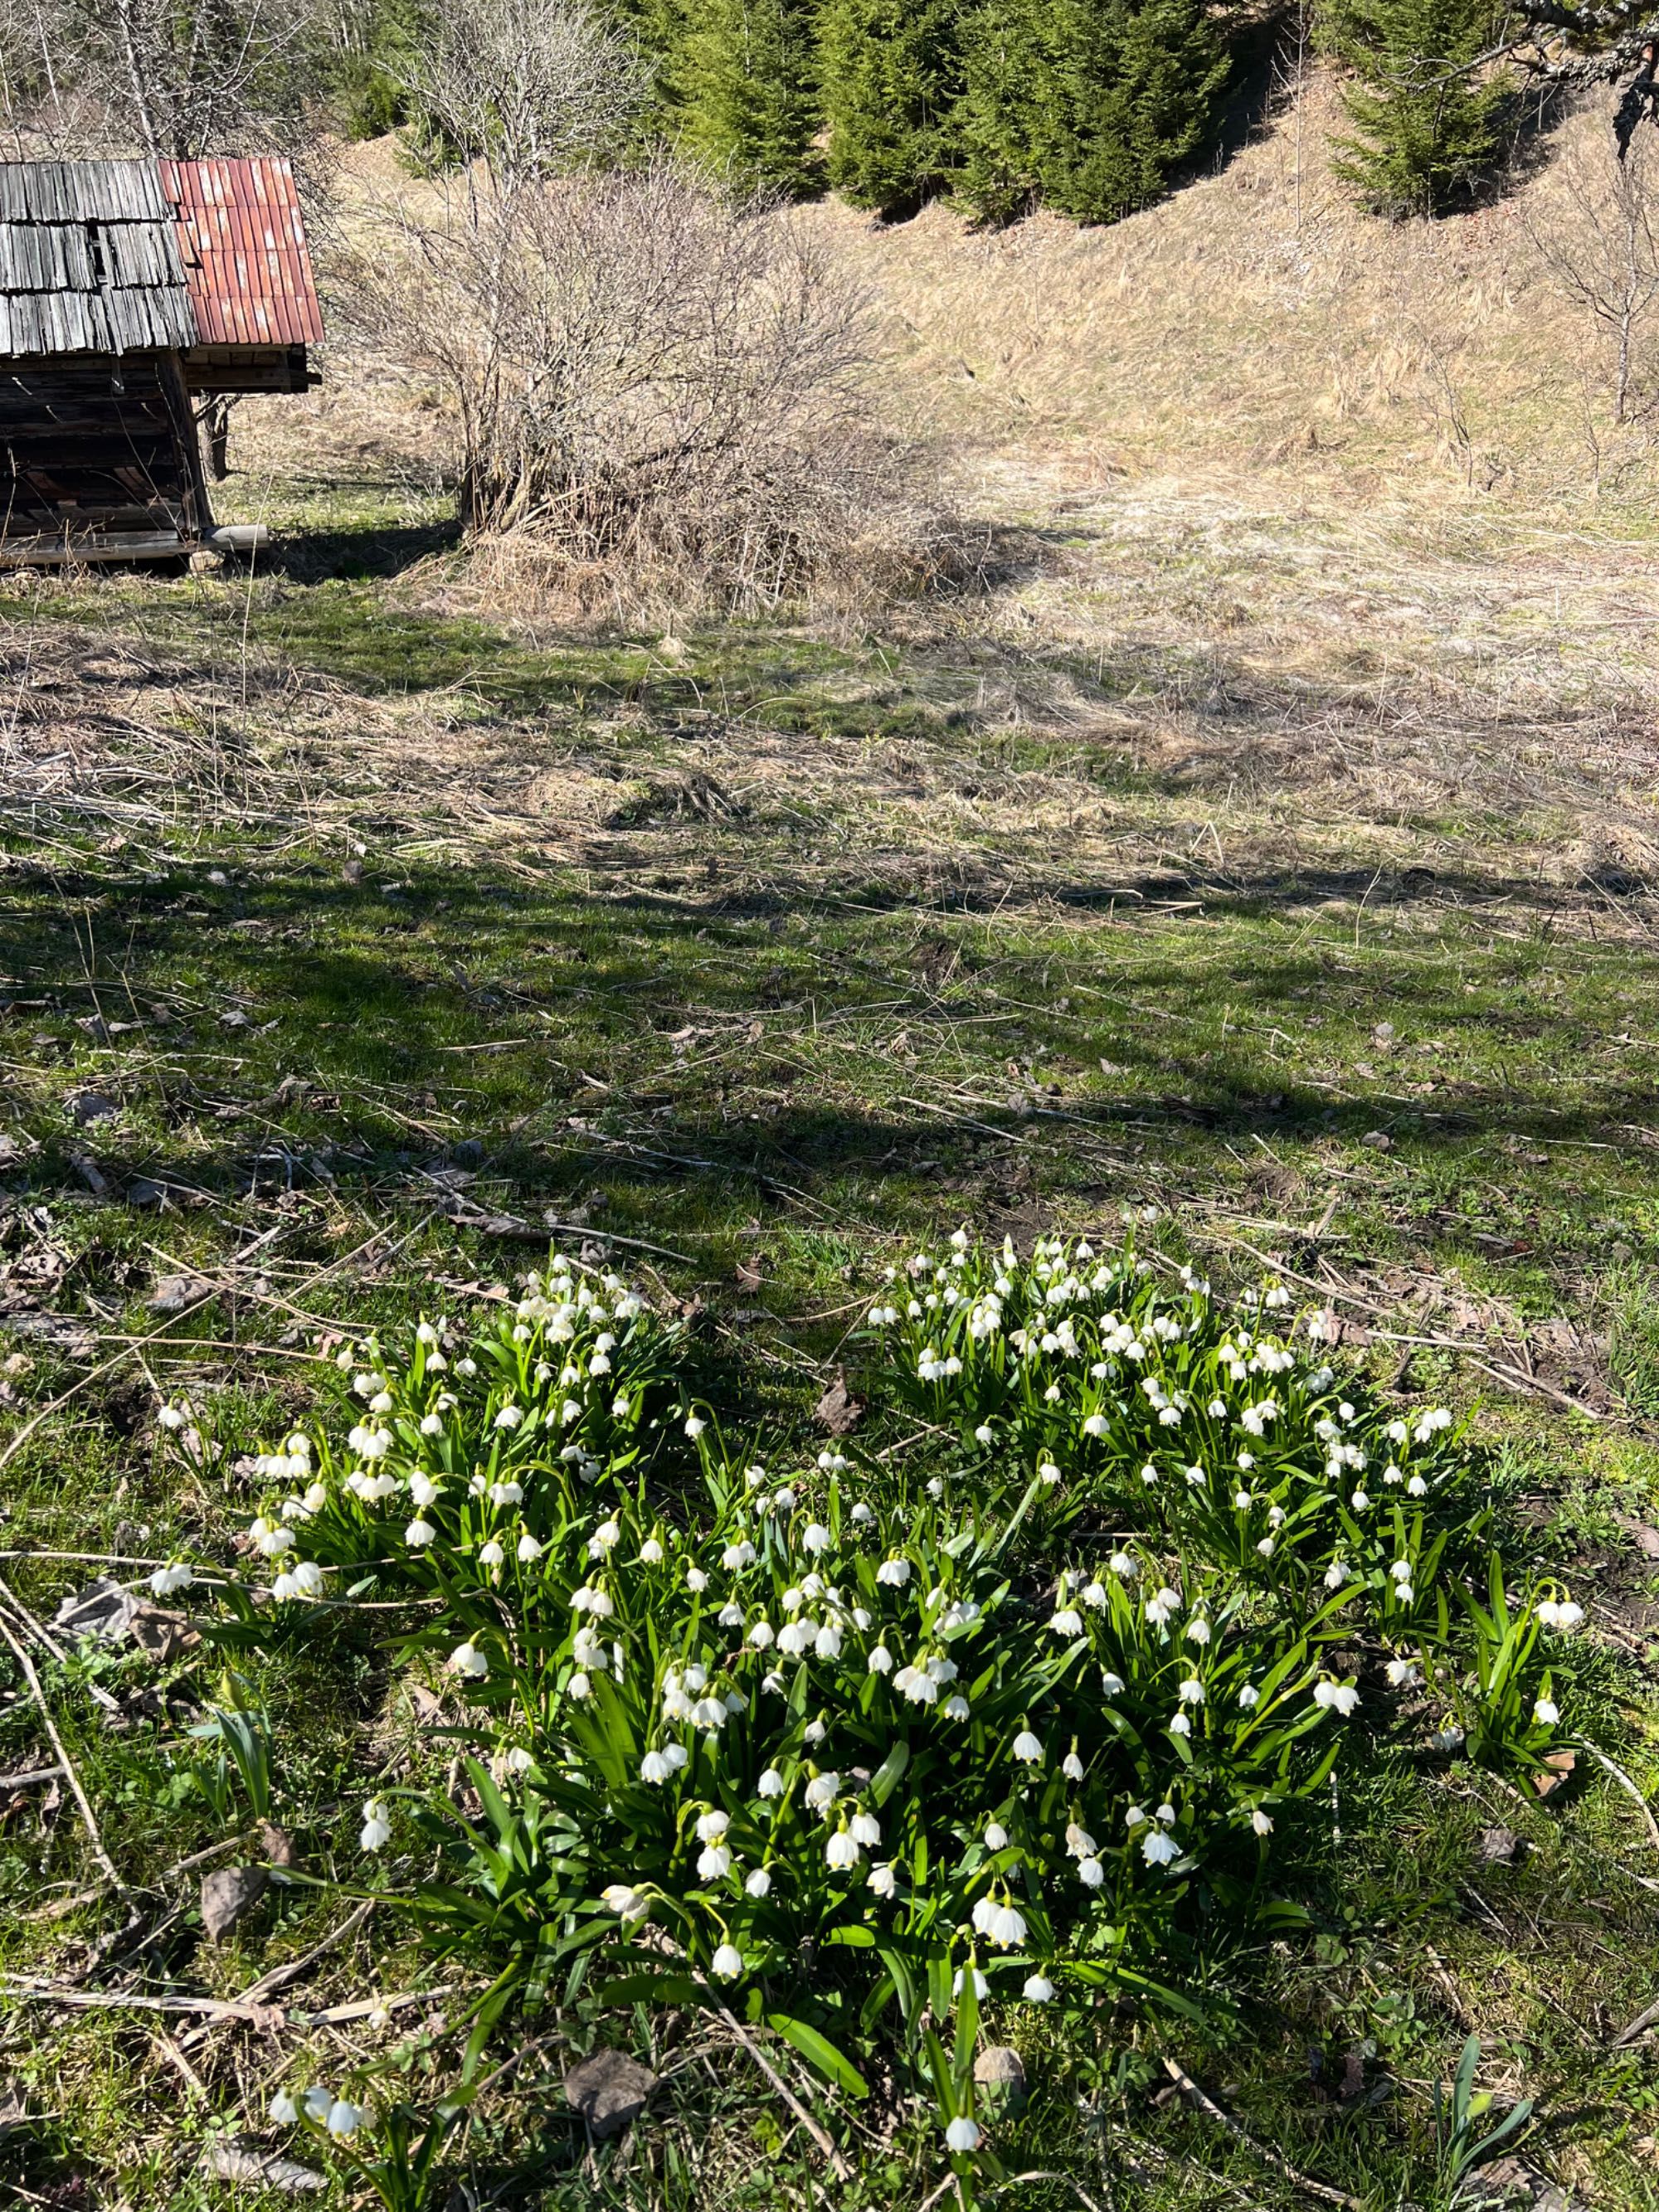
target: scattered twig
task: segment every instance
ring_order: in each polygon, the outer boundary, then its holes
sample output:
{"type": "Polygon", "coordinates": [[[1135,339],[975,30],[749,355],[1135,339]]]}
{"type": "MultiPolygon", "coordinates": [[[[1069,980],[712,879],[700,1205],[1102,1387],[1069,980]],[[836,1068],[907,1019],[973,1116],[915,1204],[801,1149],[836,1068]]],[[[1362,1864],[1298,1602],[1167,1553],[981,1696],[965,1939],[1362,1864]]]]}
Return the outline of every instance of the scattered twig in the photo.
{"type": "Polygon", "coordinates": [[[33,1698],[71,1790],[95,1855],[111,1882],[125,1894],[129,1887],[106,1852],[92,1808],[52,1717],[47,1700],[27,1649],[18,1639],[3,1613],[0,1612],[0,1632],[21,1665],[33,1698]]]}
{"type": "Polygon", "coordinates": [[[830,2136],[800,2101],[752,2039],[737,2017],[724,2005],[716,2005],[715,2009],[753,2061],[781,2096],[799,2122],[805,2127],[839,2179],[845,2181],[852,2178],[850,2167],[830,2136]]]}
{"type": "Polygon", "coordinates": [[[1659,2023],[1659,2001],[1656,2001],[1633,2019],[1611,2039],[1609,2049],[1619,2049],[1634,2041],[1650,2027],[1659,2023]]]}
{"type": "MultiPolygon", "coordinates": [[[[299,1958],[270,1971],[242,1992],[239,2002],[245,2006],[259,2006],[307,1972],[316,1960],[354,1935],[371,1916],[379,1900],[369,1899],[360,1904],[338,1926],[299,1958]]],[[[181,2040],[184,2050],[190,2050],[211,2036],[213,2022],[189,2032],[181,2040]]]]}
{"type": "Polygon", "coordinates": [[[1593,1743],[1582,1737],[1576,1740],[1619,1784],[1641,1810],[1655,1849],[1659,1850],[1659,1823],[1650,1803],[1633,1780],[1620,1766],[1593,1743]]]}
{"type": "Polygon", "coordinates": [[[1163,2057],[1164,2068],[1182,2094],[1206,2116],[1302,2191],[1325,2202],[1346,2208],[1348,2212],[1365,2212],[1361,2200],[1344,2191],[1304,2176],[1270,2147],[1258,2142],[1230,2115],[1214,2102],[1172,2057],[1163,2057]]]}
{"type": "Polygon", "coordinates": [[[61,1764],[0,1776],[0,1793],[19,1790],[40,1785],[64,1776],[66,1771],[61,1764]]]}

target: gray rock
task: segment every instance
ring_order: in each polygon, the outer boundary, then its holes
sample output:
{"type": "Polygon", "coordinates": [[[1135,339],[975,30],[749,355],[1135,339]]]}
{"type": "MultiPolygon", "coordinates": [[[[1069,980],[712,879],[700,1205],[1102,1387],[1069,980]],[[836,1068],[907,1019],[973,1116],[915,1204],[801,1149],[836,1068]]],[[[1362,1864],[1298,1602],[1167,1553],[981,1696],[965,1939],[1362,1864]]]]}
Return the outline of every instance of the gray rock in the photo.
{"type": "Polygon", "coordinates": [[[975,2061],[974,2079],[985,2092],[987,2105],[994,2111],[1009,2113],[1018,2112],[1025,2102],[1026,2080],[1023,2062],[1018,2051],[1007,2046],[990,2046],[980,2052],[975,2061]]]}
{"type": "Polygon", "coordinates": [[[204,1928],[211,1941],[222,1941],[257,1906],[265,1892],[270,1877],[264,1867],[244,1866],[219,1869],[206,1875],[201,1882],[200,1904],[204,1928]]]}
{"type": "Polygon", "coordinates": [[[250,2137],[238,2136],[217,2139],[207,2147],[201,2161],[201,2170],[210,2178],[291,2193],[306,2193],[321,2191],[327,2185],[324,2173],[277,2154],[265,2151],[250,2137]]]}
{"type": "Polygon", "coordinates": [[[52,1620],[52,1628],[64,1631],[70,1640],[86,1638],[112,1644],[125,1639],[141,1606],[137,1597],[108,1577],[99,1577],[76,1594],[63,1601],[52,1620]]]}
{"type": "Polygon", "coordinates": [[[1517,1857],[1521,1841],[1514,1832],[1500,1826],[1483,1830],[1478,1842],[1476,1856],[1482,1864],[1510,1864],[1517,1857]]]}
{"type": "Polygon", "coordinates": [[[593,2138],[603,2141],[619,2133],[640,2116],[656,2086],[656,2076],[623,2052],[605,2048],[578,2064],[565,2079],[564,2088],[568,2101],[583,2118],[593,2138]]]}
{"type": "Polygon", "coordinates": [[[70,1101],[71,1115],[78,1126],[85,1127],[97,1121],[115,1116],[121,1111],[119,1103],[106,1095],[94,1091],[86,1091],[75,1095],[70,1101]]]}

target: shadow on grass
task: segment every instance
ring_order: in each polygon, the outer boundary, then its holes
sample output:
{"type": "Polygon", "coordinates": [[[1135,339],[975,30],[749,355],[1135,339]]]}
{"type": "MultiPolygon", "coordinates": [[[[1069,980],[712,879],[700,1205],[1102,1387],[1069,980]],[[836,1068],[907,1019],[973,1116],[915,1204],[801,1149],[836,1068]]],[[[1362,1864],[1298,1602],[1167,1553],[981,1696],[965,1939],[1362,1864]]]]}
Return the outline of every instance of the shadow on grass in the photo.
{"type": "MultiPolygon", "coordinates": [[[[1247,1152],[1258,1135],[1302,1145],[1386,1133],[1432,1151],[1477,1136],[1597,1145],[1613,1126],[1647,1130],[1656,1120],[1651,1086],[1626,1063],[1582,1073],[1568,1092],[1555,1072],[1583,1058],[1588,1016],[1492,994],[1469,1000],[1457,958],[1400,963],[1385,944],[1330,966],[1331,944],[1280,918],[1284,902],[1364,890],[1359,872],[1246,878],[1197,923],[1168,914],[1138,921],[1135,1001],[1087,1018],[1123,1079],[1115,1093],[1068,1085],[1058,1097],[1009,1064],[1074,1066],[1080,1018],[1067,994],[1102,973],[1097,944],[1042,938],[994,957],[959,932],[960,965],[940,988],[915,967],[919,915],[951,943],[950,915],[984,913],[977,898],[852,900],[771,897],[708,905],[592,875],[507,883],[461,867],[424,866],[399,888],[348,884],[301,864],[243,889],[14,869],[0,916],[0,963],[60,1097],[26,1118],[40,1149],[6,1181],[34,1196],[88,1188],[88,1161],[110,1198],[180,1191],[243,1196],[322,1184],[368,1187],[405,1206],[528,1219],[598,1179],[697,1195],[703,1212],[736,1218],[786,1195],[877,1192],[993,1145],[1000,1178],[1033,1135],[1086,1163],[1105,1145],[1189,1157],[1194,1146],[1247,1152]],[[1414,1065],[1347,1077],[1338,1097],[1273,1049],[1289,1004],[1355,996],[1409,1037],[1452,1038],[1480,1073],[1437,1094],[1432,1115],[1399,1094],[1414,1065]],[[974,1091],[930,1105],[913,1095],[931,1079],[884,1055],[882,1037],[902,1030],[926,1066],[978,1015],[988,972],[1019,1009],[1016,1026],[988,1033],[974,1091]],[[113,894],[128,942],[122,981],[89,994],[76,906],[113,894]],[[866,1023],[876,1097],[848,1104],[839,1064],[812,1051],[823,1023],[866,1023]],[[1138,1008],[1191,1005],[1203,959],[1202,990],[1230,1009],[1219,1035],[1184,1044],[1138,1008]],[[82,1008],[116,1006],[121,991],[136,1009],[159,994],[124,1048],[82,1008]],[[105,1048],[82,1077],[60,1054],[105,1048]],[[82,1127],[72,1110],[81,1091],[95,1098],[82,1127]]],[[[1124,894],[1080,884],[1055,901],[1089,908],[1124,894]]],[[[1550,958],[1536,942],[1504,948],[1517,970],[1550,958]]]]}

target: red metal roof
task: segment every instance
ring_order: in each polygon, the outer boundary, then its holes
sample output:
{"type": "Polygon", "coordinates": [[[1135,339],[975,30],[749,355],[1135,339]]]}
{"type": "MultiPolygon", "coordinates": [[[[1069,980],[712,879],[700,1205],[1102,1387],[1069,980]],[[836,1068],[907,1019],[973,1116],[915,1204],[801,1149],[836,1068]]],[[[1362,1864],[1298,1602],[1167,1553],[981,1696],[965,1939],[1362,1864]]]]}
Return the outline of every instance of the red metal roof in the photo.
{"type": "Polygon", "coordinates": [[[173,210],[177,235],[201,344],[286,346],[319,342],[325,333],[290,164],[266,157],[161,162],[162,191],[173,210]]]}

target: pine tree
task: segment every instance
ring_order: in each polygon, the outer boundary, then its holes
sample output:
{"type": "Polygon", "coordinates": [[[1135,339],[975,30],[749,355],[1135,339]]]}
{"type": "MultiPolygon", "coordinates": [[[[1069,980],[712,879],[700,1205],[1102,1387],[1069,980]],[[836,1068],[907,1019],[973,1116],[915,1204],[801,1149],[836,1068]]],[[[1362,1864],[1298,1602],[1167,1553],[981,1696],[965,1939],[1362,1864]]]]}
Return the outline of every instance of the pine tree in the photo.
{"type": "Polygon", "coordinates": [[[1067,0],[981,0],[964,22],[963,38],[963,88],[957,117],[961,150],[960,198],[982,222],[1002,223],[1016,220],[1036,204],[1045,154],[1051,150],[1054,130],[1063,125],[1054,107],[1056,89],[1053,69],[1054,17],[1067,0]]]}
{"type": "Polygon", "coordinates": [[[945,185],[955,163],[956,112],[962,89],[959,0],[828,0],[822,24],[823,98],[830,132],[829,181],[854,204],[894,218],[911,214],[945,185]]]}
{"type": "Polygon", "coordinates": [[[1516,102],[1513,83],[1505,72],[1479,77],[1471,66],[1495,41],[1498,12],[1492,0],[1331,0],[1322,25],[1322,41],[1354,71],[1357,82],[1343,87],[1343,104],[1359,136],[1335,141],[1340,153],[1334,167],[1375,211],[1392,216],[1437,215],[1467,204],[1502,165],[1516,102]]]}
{"type": "Polygon", "coordinates": [[[986,0],[975,15],[967,45],[965,196],[984,220],[1008,220],[1038,201],[1087,222],[1115,220],[1158,197],[1176,169],[1199,149],[1212,125],[1216,104],[1231,68],[1224,42],[1201,0],[986,0]]]}
{"type": "Polygon", "coordinates": [[[650,74],[650,89],[641,122],[642,137],[647,140],[672,135],[683,103],[683,77],[688,29],[688,0],[613,0],[611,12],[617,24],[633,36],[650,74]]]}
{"type": "Polygon", "coordinates": [[[1230,74],[1231,56],[1202,0],[1121,0],[1108,7],[1097,0],[1071,0],[1058,72],[1067,127],[1043,163],[1041,181],[1046,204],[1083,222],[1111,222],[1152,203],[1167,188],[1171,175],[1199,151],[1213,125],[1217,101],[1230,74]]]}
{"type": "Polygon", "coordinates": [[[818,125],[817,52],[813,0],[698,0],[676,72],[684,139],[690,150],[745,187],[802,197],[822,184],[821,165],[812,143],[818,125]]]}

